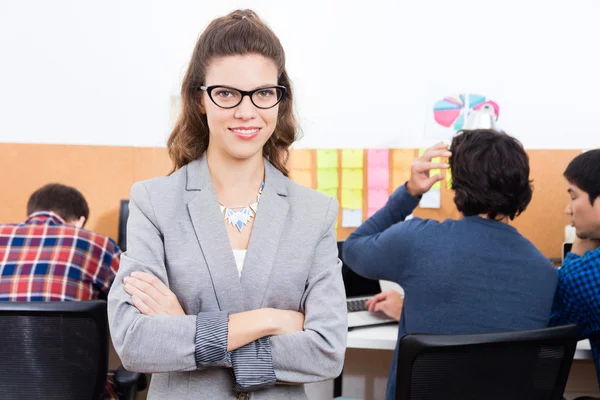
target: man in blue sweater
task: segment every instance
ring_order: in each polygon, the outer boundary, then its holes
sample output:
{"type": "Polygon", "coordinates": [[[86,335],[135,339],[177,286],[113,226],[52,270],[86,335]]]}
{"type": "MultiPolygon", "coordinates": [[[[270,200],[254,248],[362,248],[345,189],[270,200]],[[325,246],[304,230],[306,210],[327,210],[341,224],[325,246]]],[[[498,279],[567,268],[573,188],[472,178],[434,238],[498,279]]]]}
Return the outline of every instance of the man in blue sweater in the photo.
{"type": "MultiPolygon", "coordinates": [[[[410,180],[394,192],[385,206],[353,232],[343,246],[343,259],[354,271],[369,278],[393,281],[401,285],[406,293],[399,325],[399,338],[407,333],[463,334],[535,329],[547,326],[557,282],[557,269],[532,244],[508,223],[525,210],[532,197],[528,157],[519,141],[505,134],[492,130],[472,130],[462,132],[454,138],[449,151],[443,144],[438,144],[413,161],[410,180]],[[460,220],[435,221],[415,218],[405,221],[417,206],[422,195],[443,178],[442,174],[430,176],[430,169],[450,167],[452,174],[452,188],[455,192],[455,203],[462,216],[460,220]],[[450,157],[449,164],[431,162],[434,157],[450,157]]],[[[388,381],[387,400],[395,399],[397,346],[388,381]]]]}

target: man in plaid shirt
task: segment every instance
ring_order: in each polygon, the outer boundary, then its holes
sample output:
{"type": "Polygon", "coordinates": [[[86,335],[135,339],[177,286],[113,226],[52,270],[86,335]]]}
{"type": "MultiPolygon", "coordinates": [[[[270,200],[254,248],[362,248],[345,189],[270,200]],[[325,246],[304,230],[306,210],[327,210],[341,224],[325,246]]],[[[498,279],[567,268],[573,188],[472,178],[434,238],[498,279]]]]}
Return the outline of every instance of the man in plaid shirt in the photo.
{"type": "MultiPolygon", "coordinates": [[[[58,184],[49,184],[32,193],[27,206],[28,219],[22,224],[0,224],[0,301],[77,301],[99,299],[106,299],[111,284],[118,270],[121,251],[112,239],[83,229],[89,215],[89,208],[83,195],[76,189],[58,184]]],[[[116,398],[112,385],[107,384],[107,398],[116,398]]]]}
{"type": "Polygon", "coordinates": [[[576,230],[577,237],[573,244],[571,252],[566,256],[562,267],[559,271],[559,278],[550,321],[552,326],[574,323],[578,325],[582,338],[589,338],[595,363],[598,380],[600,385],[600,149],[584,152],[574,159],[567,168],[564,175],[568,182],[568,189],[571,199],[565,211],[571,218],[572,224],[576,230]]]}

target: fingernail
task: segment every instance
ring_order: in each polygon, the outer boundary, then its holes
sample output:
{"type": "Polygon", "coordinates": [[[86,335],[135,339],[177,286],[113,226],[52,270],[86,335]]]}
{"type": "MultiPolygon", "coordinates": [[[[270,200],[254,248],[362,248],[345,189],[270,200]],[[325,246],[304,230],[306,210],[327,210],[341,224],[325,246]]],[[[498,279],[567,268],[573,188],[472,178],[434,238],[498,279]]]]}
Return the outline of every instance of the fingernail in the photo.
{"type": "Polygon", "coordinates": [[[126,276],[123,280],[124,283],[129,283],[131,282],[131,278],[127,277],[126,276]]]}
{"type": "Polygon", "coordinates": [[[131,276],[136,277],[138,274],[137,270],[136,272],[133,272],[129,275],[131,276]]]}

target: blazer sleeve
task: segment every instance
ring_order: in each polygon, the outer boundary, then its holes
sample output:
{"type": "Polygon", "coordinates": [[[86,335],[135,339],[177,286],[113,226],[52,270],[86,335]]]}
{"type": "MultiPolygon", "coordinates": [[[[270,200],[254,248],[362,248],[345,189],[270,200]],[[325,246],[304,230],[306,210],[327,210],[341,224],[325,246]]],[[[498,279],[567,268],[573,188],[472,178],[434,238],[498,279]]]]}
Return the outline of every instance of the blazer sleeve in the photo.
{"type": "Polygon", "coordinates": [[[336,378],[342,371],[347,339],[347,311],[345,291],[341,271],[341,262],[338,257],[335,227],[338,209],[338,200],[331,199],[318,242],[316,246],[308,279],[302,301],[303,311],[305,315],[304,331],[286,335],[270,337],[271,350],[275,374],[278,381],[290,383],[306,383],[336,378]]]}
{"type": "Polygon", "coordinates": [[[132,303],[130,295],[124,290],[123,279],[134,271],[144,271],[154,275],[168,286],[168,281],[165,263],[163,238],[157,222],[148,192],[143,182],[137,182],[131,189],[127,230],[128,249],[121,257],[120,267],[108,297],[108,314],[111,336],[115,348],[125,368],[132,371],[149,373],[192,370],[202,367],[231,367],[230,355],[227,351],[228,323],[228,312],[203,312],[197,315],[176,316],[168,315],[147,316],[140,313],[132,303]]]}

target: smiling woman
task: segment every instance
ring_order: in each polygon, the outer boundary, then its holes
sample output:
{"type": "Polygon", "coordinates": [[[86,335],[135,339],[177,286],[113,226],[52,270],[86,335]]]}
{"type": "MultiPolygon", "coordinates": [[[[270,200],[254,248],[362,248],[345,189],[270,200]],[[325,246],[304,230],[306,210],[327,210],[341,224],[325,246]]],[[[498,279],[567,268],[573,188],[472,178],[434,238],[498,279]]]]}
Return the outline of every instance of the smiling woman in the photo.
{"type": "Polygon", "coordinates": [[[303,383],[334,378],[341,372],[347,334],[345,297],[335,235],[338,201],[290,181],[285,163],[297,131],[292,106],[292,90],[285,68],[285,54],[277,37],[255,13],[245,9],[214,20],[200,36],[182,86],[182,113],[166,145],[174,165],[171,175],[134,184],[131,190],[127,236],[128,251],[121,257],[121,266],[109,296],[109,319],[113,343],[126,369],[153,373],[149,399],[178,398],[196,399],[237,397],[246,398],[245,392],[254,391],[254,399],[306,399],[303,383]]]}

